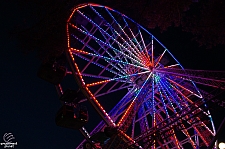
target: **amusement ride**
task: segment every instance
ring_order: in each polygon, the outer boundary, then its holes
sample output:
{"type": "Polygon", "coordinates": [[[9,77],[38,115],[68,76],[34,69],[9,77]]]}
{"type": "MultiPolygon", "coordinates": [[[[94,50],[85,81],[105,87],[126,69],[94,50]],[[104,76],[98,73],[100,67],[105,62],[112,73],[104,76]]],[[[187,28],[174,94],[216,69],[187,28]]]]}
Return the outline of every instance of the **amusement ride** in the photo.
{"type": "Polygon", "coordinates": [[[197,70],[185,69],[165,46],[152,34],[146,29],[130,18],[123,14],[109,7],[91,3],[87,3],[76,6],[73,10],[67,21],[66,27],[67,31],[67,43],[68,47],[61,56],[50,60],[49,62],[42,64],[38,72],[38,76],[50,82],[55,85],[63,105],[56,115],[55,121],[58,126],[79,130],[85,138],[76,149],[181,149],[197,149],[215,146],[216,131],[210,111],[210,104],[223,106],[223,102],[220,98],[225,88],[225,72],[219,71],[197,70]],[[91,104],[102,120],[91,132],[88,132],[85,126],[89,118],[87,107],[82,104],[87,102],[91,104]],[[80,90],[67,89],[63,87],[62,83],[65,76],[73,76],[80,90]],[[113,106],[111,109],[103,107],[106,103],[113,106]]]}

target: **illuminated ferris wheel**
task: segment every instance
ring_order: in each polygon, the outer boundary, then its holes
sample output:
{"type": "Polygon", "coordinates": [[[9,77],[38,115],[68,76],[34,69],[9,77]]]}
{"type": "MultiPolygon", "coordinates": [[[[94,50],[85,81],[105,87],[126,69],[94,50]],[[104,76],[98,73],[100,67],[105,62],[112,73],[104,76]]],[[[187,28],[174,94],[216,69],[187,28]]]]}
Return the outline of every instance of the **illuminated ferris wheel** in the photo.
{"type": "Polygon", "coordinates": [[[80,89],[85,96],[77,98],[78,92],[68,91],[64,92],[62,86],[56,82],[57,88],[62,95],[61,99],[65,104],[59,112],[56,121],[58,125],[64,126],[70,128],[79,129],[86,138],[76,149],[89,148],[118,149],[138,148],[149,149],[188,149],[192,148],[197,149],[205,146],[209,146],[215,134],[215,130],[211,115],[205,103],[207,100],[204,95],[209,94],[199,89],[196,84],[214,87],[218,87],[223,88],[225,83],[224,79],[214,79],[216,75],[220,75],[225,73],[206,71],[186,70],[182,66],[166,47],[149,32],[144,28],[133,20],[121,13],[108,7],[90,3],[76,6],[72,12],[67,22],[67,30],[68,48],[66,52],[67,58],[70,65],[70,69],[61,69],[62,74],[73,75],[80,89]],[[90,102],[102,119],[92,132],[87,132],[85,125],[88,119],[86,109],[81,107],[82,102],[90,102]],[[79,114],[68,115],[68,121],[64,122],[63,118],[67,116],[65,111],[72,113],[79,106],[79,114]],[[114,104],[112,109],[108,109],[103,106],[106,104],[114,104]],[[73,98],[68,98],[70,95],[77,96],[75,103],[73,98]],[[71,119],[76,119],[76,122],[68,124],[71,119]]]}

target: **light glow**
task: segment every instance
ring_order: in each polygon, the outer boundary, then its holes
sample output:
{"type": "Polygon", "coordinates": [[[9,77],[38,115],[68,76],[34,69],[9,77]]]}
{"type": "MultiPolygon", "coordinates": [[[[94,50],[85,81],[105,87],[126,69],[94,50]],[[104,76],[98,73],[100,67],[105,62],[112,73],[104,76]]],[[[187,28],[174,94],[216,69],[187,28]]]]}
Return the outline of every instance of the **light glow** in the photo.
{"type": "Polygon", "coordinates": [[[221,142],[219,144],[219,149],[225,149],[225,143],[221,142]]]}

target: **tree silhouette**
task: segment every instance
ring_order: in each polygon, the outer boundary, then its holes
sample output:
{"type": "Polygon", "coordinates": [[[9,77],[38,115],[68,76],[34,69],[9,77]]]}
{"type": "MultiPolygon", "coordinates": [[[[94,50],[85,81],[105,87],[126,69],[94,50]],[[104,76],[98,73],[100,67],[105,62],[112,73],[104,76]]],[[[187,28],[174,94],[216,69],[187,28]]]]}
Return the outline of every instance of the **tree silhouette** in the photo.
{"type": "MultiPolygon", "coordinates": [[[[223,46],[225,43],[225,19],[223,14],[225,14],[225,2],[222,0],[189,0],[185,1],[177,0],[165,0],[161,1],[155,0],[122,0],[93,0],[92,2],[108,6],[119,11],[132,18],[145,27],[151,29],[158,28],[162,31],[166,31],[168,27],[181,27],[183,31],[192,33],[194,40],[199,43],[200,46],[204,46],[208,48],[222,44],[223,46]]],[[[37,49],[39,57],[44,61],[49,55],[54,56],[60,55],[66,48],[66,21],[73,7],[81,3],[87,2],[89,1],[77,0],[34,0],[32,1],[24,1],[19,3],[20,8],[25,10],[28,9],[29,13],[28,17],[24,18],[25,22],[15,29],[15,34],[24,52],[28,52],[37,49]]]]}

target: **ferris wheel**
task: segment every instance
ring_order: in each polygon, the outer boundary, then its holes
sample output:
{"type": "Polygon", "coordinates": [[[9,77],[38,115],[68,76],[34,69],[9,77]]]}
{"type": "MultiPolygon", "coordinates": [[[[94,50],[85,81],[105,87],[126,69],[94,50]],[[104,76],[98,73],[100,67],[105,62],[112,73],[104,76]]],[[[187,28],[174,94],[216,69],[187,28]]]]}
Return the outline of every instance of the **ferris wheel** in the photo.
{"type": "MultiPolygon", "coordinates": [[[[70,107],[80,105],[84,102],[90,102],[102,119],[92,132],[87,132],[85,125],[88,119],[84,109],[82,110],[84,117],[76,124],[79,124],[79,129],[86,138],[76,149],[89,148],[118,149],[142,148],[145,149],[149,148],[154,149],[184,149],[197,148],[209,146],[216,132],[211,115],[205,103],[207,100],[204,95],[208,94],[202,90],[198,89],[197,84],[214,87],[219,86],[223,88],[225,83],[224,79],[214,79],[214,76],[223,72],[200,71],[184,69],[178,61],[162,43],[143,27],[125,15],[111,8],[97,4],[87,3],[78,6],[74,8],[67,22],[67,30],[68,48],[66,52],[67,59],[70,65],[70,71],[66,70],[62,71],[62,76],[66,74],[74,76],[80,89],[85,96],[78,100],[75,105],[68,102],[73,100],[64,100],[67,96],[62,97],[67,109],[71,111],[70,107]],[[104,135],[105,140],[97,139],[93,137],[101,133],[104,135]],[[110,109],[105,107],[106,104],[112,105],[110,109]]],[[[68,93],[63,91],[62,85],[57,84],[57,88],[61,94],[68,93]]]]}

